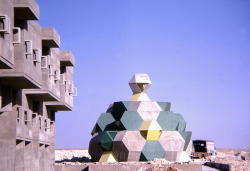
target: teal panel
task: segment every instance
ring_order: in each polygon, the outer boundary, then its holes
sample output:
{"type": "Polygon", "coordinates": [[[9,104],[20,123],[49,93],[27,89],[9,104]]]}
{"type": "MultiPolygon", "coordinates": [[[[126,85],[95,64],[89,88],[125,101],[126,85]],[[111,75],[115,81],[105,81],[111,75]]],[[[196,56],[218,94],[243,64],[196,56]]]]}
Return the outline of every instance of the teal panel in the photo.
{"type": "Polygon", "coordinates": [[[112,149],[113,139],[107,131],[104,131],[102,136],[100,140],[100,144],[104,151],[111,151],[112,149]]]}
{"type": "Polygon", "coordinates": [[[127,130],[139,130],[143,122],[143,120],[137,111],[125,111],[120,121],[123,127],[127,130]]]}
{"type": "Polygon", "coordinates": [[[176,130],[177,127],[179,122],[179,118],[177,117],[176,116],[173,112],[167,111],[161,111],[157,119],[157,121],[161,127],[163,131],[172,131],[176,130]]]}
{"type": "Polygon", "coordinates": [[[117,133],[117,131],[107,131],[107,132],[112,138],[113,139],[114,139],[117,133]]]}
{"type": "Polygon", "coordinates": [[[134,102],[132,101],[122,101],[122,102],[125,107],[127,111],[129,111],[134,102]]]}
{"type": "Polygon", "coordinates": [[[180,134],[183,138],[185,141],[184,150],[185,152],[191,140],[191,138],[192,132],[189,132],[179,131],[180,134]]]}
{"type": "Polygon", "coordinates": [[[96,124],[97,124],[97,127],[98,125],[101,131],[108,130],[115,130],[115,121],[112,115],[110,114],[112,113],[102,113],[99,118],[96,124]]]}
{"type": "Polygon", "coordinates": [[[181,114],[176,114],[177,119],[178,117],[179,123],[177,131],[185,131],[186,127],[186,122],[182,116],[181,114]]]}
{"type": "Polygon", "coordinates": [[[159,106],[160,106],[163,111],[170,111],[171,103],[169,102],[157,102],[159,106]]]}
{"type": "Polygon", "coordinates": [[[165,152],[165,151],[159,142],[160,141],[146,141],[146,142],[142,150],[140,158],[140,161],[148,161],[152,160],[156,158],[164,158],[165,152]]]}

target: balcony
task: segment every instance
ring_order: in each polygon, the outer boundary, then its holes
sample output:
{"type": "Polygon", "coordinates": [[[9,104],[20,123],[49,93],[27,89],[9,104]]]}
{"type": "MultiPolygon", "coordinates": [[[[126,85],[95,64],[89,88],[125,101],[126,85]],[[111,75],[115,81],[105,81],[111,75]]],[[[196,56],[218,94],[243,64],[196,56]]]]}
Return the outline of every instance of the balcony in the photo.
{"type": "Polygon", "coordinates": [[[42,27],[41,31],[42,43],[43,48],[59,48],[60,46],[60,37],[54,28],[50,27],[42,27]]]}
{"type": "MultiPolygon", "coordinates": [[[[45,56],[42,56],[46,58],[46,60],[45,64],[42,67],[42,84],[41,89],[28,89],[24,90],[26,95],[29,97],[30,97],[39,101],[59,101],[60,97],[60,88],[59,84],[60,78],[60,71],[59,62],[58,51],[57,49],[53,49],[49,55],[45,56]]],[[[43,65],[43,58],[41,62],[43,65]]]]}
{"type": "Polygon", "coordinates": [[[60,58],[61,66],[74,66],[74,58],[73,54],[69,51],[60,51],[60,56],[59,54],[60,58]]]}
{"type": "Polygon", "coordinates": [[[66,67],[66,68],[61,75],[59,85],[60,83],[60,100],[57,102],[46,102],[45,105],[49,107],[51,109],[55,111],[72,111],[73,109],[73,97],[77,95],[77,90],[73,83],[73,67],[66,67]]]}
{"type": "Polygon", "coordinates": [[[17,139],[21,139],[30,140],[31,142],[33,134],[32,131],[32,127],[31,112],[28,110],[22,110],[24,109],[20,106],[18,107],[17,108],[17,112],[16,129],[16,135],[17,139]]]}
{"type": "Polygon", "coordinates": [[[21,89],[41,88],[41,76],[42,78],[41,64],[39,60],[41,56],[41,39],[39,34],[38,34],[40,26],[35,22],[27,22],[27,27],[28,25],[29,32],[25,29],[16,28],[16,29],[18,33],[16,42],[20,42],[14,44],[14,51],[15,61],[14,61],[12,69],[1,69],[0,72],[0,78],[2,85],[11,86],[14,88],[21,89]]]}
{"type": "Polygon", "coordinates": [[[13,1],[14,9],[15,19],[22,20],[38,20],[39,18],[39,7],[35,0],[11,0],[13,1]]]}
{"type": "Polygon", "coordinates": [[[11,28],[13,27],[12,20],[11,20],[13,16],[12,11],[6,10],[7,9],[11,8],[11,7],[7,2],[5,8],[0,9],[0,69],[11,69],[13,66],[14,61],[13,54],[13,45],[12,36],[13,38],[12,30],[11,28]]]}

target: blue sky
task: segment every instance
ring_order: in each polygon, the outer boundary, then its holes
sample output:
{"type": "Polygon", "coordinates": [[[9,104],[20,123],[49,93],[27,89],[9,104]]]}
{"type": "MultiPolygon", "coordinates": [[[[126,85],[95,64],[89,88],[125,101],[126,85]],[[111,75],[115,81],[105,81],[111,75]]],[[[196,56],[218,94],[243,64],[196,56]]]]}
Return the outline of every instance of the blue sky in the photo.
{"type": "Polygon", "coordinates": [[[60,0],[37,0],[40,10],[40,25],[44,27],[54,27],[61,36],[61,50],[69,50],[75,55],[74,83],[78,90],[78,97],[74,98],[74,112],[57,112],[56,117],[56,148],[82,148],[87,147],[91,137],[90,133],[100,114],[106,111],[110,103],[117,101],[128,101],[133,94],[128,84],[134,73],[147,73],[153,83],[148,93],[151,100],[158,101],[168,101],[172,103],[171,110],[177,113],[181,113],[187,122],[187,130],[193,132],[193,139],[203,139],[214,140],[217,147],[250,148],[250,41],[250,0],[244,0],[144,0],[78,0],[72,1],[60,0]]]}

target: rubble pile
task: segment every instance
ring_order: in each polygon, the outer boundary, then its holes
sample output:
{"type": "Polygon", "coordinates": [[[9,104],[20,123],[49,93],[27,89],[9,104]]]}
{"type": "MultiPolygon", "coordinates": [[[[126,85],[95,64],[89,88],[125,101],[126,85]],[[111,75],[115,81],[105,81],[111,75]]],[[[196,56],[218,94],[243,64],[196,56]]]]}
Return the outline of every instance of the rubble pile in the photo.
{"type": "MultiPolygon", "coordinates": [[[[250,171],[250,158],[249,160],[250,153],[250,149],[217,149],[217,154],[215,158],[210,157],[206,159],[202,159],[195,161],[191,162],[192,164],[199,163],[204,163],[208,161],[214,162],[217,163],[227,164],[231,165],[232,170],[243,171],[250,171]]],[[[91,161],[90,155],[88,153],[88,149],[68,149],[66,150],[55,150],[55,156],[56,164],[59,165],[85,165],[89,162],[91,161]]],[[[140,164],[153,164],[158,165],[153,168],[150,168],[148,171],[151,169],[152,171],[157,169],[158,166],[158,170],[170,170],[170,168],[162,167],[161,168],[160,164],[174,164],[174,162],[171,162],[164,159],[154,159],[154,160],[146,162],[140,162],[140,164]]],[[[128,165],[137,163],[139,162],[133,161],[135,162],[130,161],[132,162],[119,162],[111,163],[107,162],[103,163],[95,162],[91,162],[92,164],[101,165],[115,164],[120,165],[128,165]]],[[[143,171],[143,166],[142,169],[143,171]]]]}

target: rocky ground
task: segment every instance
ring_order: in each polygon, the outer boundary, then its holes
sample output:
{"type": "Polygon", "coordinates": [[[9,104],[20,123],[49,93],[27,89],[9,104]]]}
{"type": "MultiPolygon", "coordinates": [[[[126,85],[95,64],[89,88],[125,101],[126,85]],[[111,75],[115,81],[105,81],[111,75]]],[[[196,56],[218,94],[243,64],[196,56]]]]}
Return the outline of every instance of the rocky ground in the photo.
{"type": "Polygon", "coordinates": [[[217,149],[217,155],[215,159],[215,162],[220,163],[229,164],[231,165],[233,170],[238,171],[250,171],[250,149],[217,149]]]}
{"type": "MultiPolygon", "coordinates": [[[[189,162],[192,163],[205,163],[206,161],[210,161],[218,163],[229,164],[232,166],[232,170],[241,171],[250,171],[250,149],[228,149],[225,148],[221,149],[217,149],[217,153],[216,157],[210,157],[206,159],[200,159],[189,162]]],[[[74,165],[83,164],[86,162],[90,162],[90,156],[87,149],[59,149],[55,151],[55,159],[57,164],[61,164],[74,165]]],[[[168,161],[160,159],[155,159],[154,161],[146,162],[145,163],[155,164],[168,163],[173,163],[168,161]]],[[[129,164],[129,162],[121,162],[119,163],[126,164],[124,163],[129,164]]],[[[130,162],[133,163],[135,162],[130,162]]]]}

